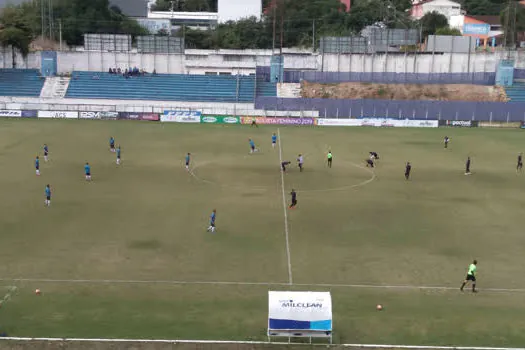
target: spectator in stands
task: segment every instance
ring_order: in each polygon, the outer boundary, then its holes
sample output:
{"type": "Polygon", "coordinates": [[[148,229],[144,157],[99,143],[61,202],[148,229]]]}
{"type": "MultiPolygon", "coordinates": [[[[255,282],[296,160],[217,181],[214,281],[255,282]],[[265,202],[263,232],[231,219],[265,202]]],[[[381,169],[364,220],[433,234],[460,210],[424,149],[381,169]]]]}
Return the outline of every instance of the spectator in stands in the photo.
{"type": "Polygon", "coordinates": [[[111,67],[109,69],[109,74],[113,74],[113,71],[111,67]]]}
{"type": "Polygon", "coordinates": [[[153,75],[157,75],[156,69],[154,69],[152,73],[153,75]]]}
{"type": "Polygon", "coordinates": [[[119,66],[118,71],[117,69],[119,76],[122,72],[120,67],[119,66]]]}

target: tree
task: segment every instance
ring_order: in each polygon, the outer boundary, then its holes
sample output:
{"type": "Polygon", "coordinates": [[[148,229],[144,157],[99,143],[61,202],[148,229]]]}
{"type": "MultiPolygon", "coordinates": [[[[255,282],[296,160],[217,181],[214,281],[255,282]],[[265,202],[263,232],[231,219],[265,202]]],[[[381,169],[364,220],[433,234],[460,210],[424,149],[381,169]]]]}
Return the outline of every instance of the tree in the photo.
{"type": "Polygon", "coordinates": [[[518,33],[525,31],[525,7],[520,5],[519,3],[511,3],[507,6],[501,11],[500,18],[500,22],[504,25],[503,29],[505,33],[506,44],[512,46],[517,45],[519,40],[518,33]]]}
{"type": "Polygon", "coordinates": [[[508,0],[461,0],[460,2],[462,6],[463,10],[464,10],[470,15],[497,15],[501,12],[508,2],[508,0]]]}
{"type": "Polygon", "coordinates": [[[441,28],[445,28],[449,26],[447,18],[443,15],[437,12],[433,11],[424,15],[420,20],[420,24],[422,29],[423,38],[426,38],[428,35],[432,35],[436,33],[437,29],[441,28]]]}
{"type": "Polygon", "coordinates": [[[33,37],[30,23],[24,14],[23,10],[19,7],[6,7],[3,11],[0,17],[0,22],[2,26],[0,33],[0,44],[4,47],[11,47],[12,51],[12,65],[14,69],[16,66],[16,53],[17,51],[21,53],[24,58],[29,54],[29,47],[33,37]]]}
{"type": "Polygon", "coordinates": [[[460,29],[448,27],[444,27],[442,28],[438,28],[435,33],[436,35],[455,36],[462,36],[460,29]]]}

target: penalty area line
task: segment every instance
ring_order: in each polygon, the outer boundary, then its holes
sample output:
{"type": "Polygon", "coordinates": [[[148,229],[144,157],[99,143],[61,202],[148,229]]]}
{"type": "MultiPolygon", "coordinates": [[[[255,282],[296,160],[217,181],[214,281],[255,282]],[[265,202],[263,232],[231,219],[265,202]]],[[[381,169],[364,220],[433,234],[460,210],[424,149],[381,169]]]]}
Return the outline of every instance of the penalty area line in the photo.
{"type": "MultiPolygon", "coordinates": [[[[284,173],[281,168],[280,172],[281,176],[282,202],[283,202],[284,220],[285,235],[286,247],[287,259],[288,275],[289,285],[293,285],[293,278],[292,271],[291,258],[289,238],[289,227],[287,209],[285,191],[284,173]]],[[[277,131],[279,150],[279,158],[280,160],[279,165],[281,165],[283,161],[282,152],[282,141],[280,133],[280,129],[278,127],[277,131]]]]}
{"type": "MultiPolygon", "coordinates": [[[[89,342],[112,343],[158,343],[181,344],[223,344],[240,345],[244,344],[249,345],[259,345],[290,346],[289,342],[248,341],[222,340],[210,340],[156,339],[120,339],[116,338],[112,339],[104,338],[42,338],[20,337],[0,337],[0,341],[22,341],[33,342],[37,341],[54,342],[89,342]]],[[[417,345],[404,345],[372,344],[333,344],[331,345],[349,348],[387,349],[417,349],[440,350],[525,350],[525,348],[488,347],[460,346],[439,346],[417,345]]],[[[327,347],[327,344],[291,343],[295,346],[313,347],[327,347]]]]}
{"type": "MultiPolygon", "coordinates": [[[[247,282],[225,281],[188,281],[166,280],[127,280],[99,279],[62,279],[16,278],[0,278],[0,281],[5,282],[51,283],[88,284],[142,284],[153,285],[157,284],[172,285],[190,285],[245,286],[285,286],[308,287],[327,288],[372,289],[409,290],[459,291],[459,287],[443,286],[405,285],[390,285],[368,284],[341,284],[319,283],[296,283],[272,282],[247,282]]],[[[479,290],[481,292],[525,293],[525,288],[487,288],[479,290]]]]}

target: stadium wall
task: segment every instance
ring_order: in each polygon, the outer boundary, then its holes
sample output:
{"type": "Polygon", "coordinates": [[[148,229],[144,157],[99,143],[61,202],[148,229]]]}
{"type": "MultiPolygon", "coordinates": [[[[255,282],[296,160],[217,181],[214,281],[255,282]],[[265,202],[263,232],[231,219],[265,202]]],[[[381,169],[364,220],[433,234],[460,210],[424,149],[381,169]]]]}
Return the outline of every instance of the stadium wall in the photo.
{"type": "MultiPolygon", "coordinates": [[[[110,68],[136,66],[151,71],[155,70],[159,73],[194,74],[203,74],[207,72],[224,72],[246,74],[255,73],[255,68],[261,66],[269,66],[272,53],[268,50],[186,50],[184,54],[151,54],[132,52],[68,51],[58,52],[58,73],[66,73],[74,70],[97,71],[106,71],[110,68]]],[[[285,49],[284,53],[285,70],[300,70],[320,72],[361,72],[379,74],[387,72],[407,74],[411,73],[434,74],[495,72],[497,61],[508,57],[506,52],[484,53],[404,54],[320,54],[301,50],[285,49]]],[[[16,54],[16,67],[40,69],[41,60],[40,52],[32,52],[25,58],[16,54]]],[[[0,52],[0,68],[13,68],[10,48],[2,48],[0,52]]],[[[515,60],[516,68],[525,69],[525,53],[517,51],[510,53],[510,58],[515,60]]]]}
{"type": "Polygon", "coordinates": [[[318,99],[262,97],[257,97],[254,108],[263,110],[298,111],[319,111],[319,116],[323,118],[387,118],[410,119],[439,120],[463,120],[496,121],[508,122],[513,121],[525,121],[525,103],[483,102],[441,101],[412,101],[390,100],[377,100],[365,99],[359,100],[337,99],[318,99]]]}

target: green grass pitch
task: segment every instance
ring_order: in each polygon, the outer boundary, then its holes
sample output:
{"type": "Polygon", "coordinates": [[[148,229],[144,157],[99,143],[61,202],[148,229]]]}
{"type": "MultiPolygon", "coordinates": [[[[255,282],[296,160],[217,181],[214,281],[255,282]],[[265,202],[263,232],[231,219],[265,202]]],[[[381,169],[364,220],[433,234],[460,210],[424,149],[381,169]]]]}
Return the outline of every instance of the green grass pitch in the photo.
{"type": "Polygon", "coordinates": [[[334,342],[443,345],[522,346],[525,342],[525,299],[523,211],[525,207],[525,175],[516,174],[516,156],[524,147],[522,130],[455,129],[280,128],[283,159],[293,162],[283,180],[287,203],[291,188],[298,190],[298,209],[287,211],[290,261],[293,284],[289,287],[288,260],[278,148],[271,148],[272,127],[185,125],[114,121],[0,120],[0,300],[12,285],[19,289],[0,309],[0,330],[12,336],[63,337],[265,340],[267,318],[267,290],[331,290],[333,299],[334,342]],[[458,292],[469,262],[478,258],[478,294],[458,292]],[[33,162],[46,142],[50,148],[50,162],[41,162],[41,177],[35,177],[33,162]],[[110,135],[122,146],[122,166],[115,165],[115,155],[107,150],[110,135]],[[373,172],[362,167],[369,151],[377,151],[382,157],[373,172]],[[217,233],[207,233],[208,218],[213,208],[217,209],[217,233]],[[44,208],[44,186],[49,183],[53,190],[52,208],[44,208]],[[93,183],[84,181],[83,165],[87,160],[92,166],[93,183]],[[192,152],[193,176],[184,169],[184,154],[192,152]],[[305,171],[300,174],[295,164],[298,153],[305,155],[305,171]],[[413,163],[412,180],[404,181],[404,162],[413,163]],[[334,152],[334,168],[328,169],[324,161],[329,148],[334,152]],[[466,156],[472,156],[472,176],[463,175],[466,156]],[[261,151],[250,156],[248,138],[253,138],[261,151]],[[450,148],[444,151],[442,141],[446,133],[451,139],[450,148]],[[197,283],[193,282],[238,282],[242,284],[197,283]],[[383,304],[384,311],[376,312],[375,304],[383,304]],[[376,286],[412,286],[404,289],[376,286]],[[42,290],[41,297],[34,294],[36,287],[42,290]]]}

